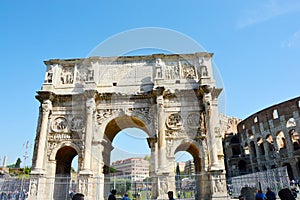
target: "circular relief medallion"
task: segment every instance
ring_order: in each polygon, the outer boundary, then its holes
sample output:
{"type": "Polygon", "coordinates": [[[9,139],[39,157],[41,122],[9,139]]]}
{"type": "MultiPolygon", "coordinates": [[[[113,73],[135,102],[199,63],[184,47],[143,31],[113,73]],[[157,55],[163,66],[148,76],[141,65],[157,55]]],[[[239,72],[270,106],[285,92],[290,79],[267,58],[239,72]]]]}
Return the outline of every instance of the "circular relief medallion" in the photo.
{"type": "Polygon", "coordinates": [[[169,115],[169,117],[167,119],[166,123],[167,127],[171,129],[176,130],[180,129],[182,126],[182,119],[180,115],[181,114],[176,113],[169,115]]]}
{"type": "Polygon", "coordinates": [[[188,115],[187,119],[187,123],[189,128],[199,128],[200,126],[200,114],[198,113],[192,113],[188,115]]]}
{"type": "Polygon", "coordinates": [[[71,121],[71,130],[74,131],[79,131],[83,130],[83,118],[79,116],[74,117],[71,121]]]}
{"type": "Polygon", "coordinates": [[[55,119],[52,124],[52,130],[56,132],[63,132],[67,130],[68,125],[67,120],[63,117],[59,117],[55,119]]]}

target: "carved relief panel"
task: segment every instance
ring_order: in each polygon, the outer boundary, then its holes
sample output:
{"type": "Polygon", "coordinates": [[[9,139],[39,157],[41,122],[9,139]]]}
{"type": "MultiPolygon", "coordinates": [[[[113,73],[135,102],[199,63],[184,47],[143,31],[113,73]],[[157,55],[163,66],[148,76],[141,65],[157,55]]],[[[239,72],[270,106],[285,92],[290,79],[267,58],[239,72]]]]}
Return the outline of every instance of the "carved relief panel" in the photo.
{"type": "Polygon", "coordinates": [[[32,196],[36,196],[37,195],[38,185],[38,180],[34,178],[30,180],[30,195],[32,196]]]}
{"type": "Polygon", "coordinates": [[[195,79],[196,81],[197,77],[197,70],[194,65],[193,66],[190,62],[184,61],[183,62],[182,60],[181,65],[183,76],[183,78],[188,79],[195,79]]]}
{"type": "Polygon", "coordinates": [[[101,125],[104,121],[106,119],[112,116],[112,115],[114,111],[111,109],[97,109],[96,116],[96,118],[98,125],[101,125]]]}
{"type": "Polygon", "coordinates": [[[205,77],[209,76],[208,68],[207,67],[204,61],[204,58],[199,58],[199,62],[200,74],[201,77],[205,77]]]}
{"type": "Polygon", "coordinates": [[[139,118],[142,118],[146,124],[150,124],[152,121],[152,116],[150,116],[150,107],[144,106],[146,107],[133,108],[131,107],[127,109],[127,113],[131,116],[135,116],[139,118]]]}
{"type": "Polygon", "coordinates": [[[183,130],[183,120],[180,114],[178,113],[171,113],[166,120],[166,127],[169,129],[165,130],[165,134],[168,139],[168,137],[173,138],[181,138],[186,136],[185,132],[183,130]]]}
{"type": "Polygon", "coordinates": [[[166,122],[166,126],[170,129],[174,130],[178,130],[182,128],[183,122],[182,124],[182,119],[181,115],[177,113],[172,113],[174,114],[170,114],[167,119],[166,122]]]}
{"type": "Polygon", "coordinates": [[[190,129],[198,129],[200,126],[200,114],[195,112],[188,114],[187,119],[187,124],[190,129]]]}
{"type": "Polygon", "coordinates": [[[85,123],[83,117],[79,115],[70,115],[68,116],[59,116],[54,118],[51,123],[51,131],[55,133],[66,133],[75,132],[79,132],[83,131],[85,126],[84,123],[85,123]]]}
{"type": "Polygon", "coordinates": [[[167,141],[166,139],[167,145],[167,149],[166,147],[167,153],[167,157],[173,157],[173,154],[172,150],[173,146],[173,140],[172,139],[168,139],[167,141]]]}
{"type": "Polygon", "coordinates": [[[93,70],[92,65],[78,65],[77,67],[76,78],[76,82],[78,83],[82,83],[87,82],[94,81],[94,68],[93,70]]]}
{"type": "Polygon", "coordinates": [[[68,132],[68,128],[69,130],[67,119],[63,117],[59,117],[55,118],[52,122],[51,127],[52,131],[57,132],[68,132]]]}
{"type": "Polygon", "coordinates": [[[70,125],[71,131],[73,131],[78,132],[83,131],[84,127],[84,121],[82,116],[76,116],[71,119],[71,123],[70,125]]]}
{"type": "Polygon", "coordinates": [[[84,123],[85,123],[82,116],[76,115],[75,116],[71,115],[69,116],[60,116],[56,117],[51,121],[50,128],[50,132],[48,138],[48,150],[47,154],[50,155],[53,149],[55,149],[58,145],[60,143],[64,141],[71,141],[76,142],[77,140],[81,140],[84,129],[84,123]]]}
{"type": "Polygon", "coordinates": [[[85,194],[89,193],[88,192],[88,179],[86,178],[80,178],[79,181],[79,192],[85,194]]]}
{"type": "Polygon", "coordinates": [[[53,78],[54,68],[53,70],[54,66],[52,65],[50,65],[50,67],[49,65],[46,73],[46,76],[44,82],[47,83],[52,83],[53,82],[53,78]]]}
{"type": "Polygon", "coordinates": [[[74,67],[63,67],[62,70],[60,77],[61,84],[73,84],[74,78],[74,67]]]}
{"type": "Polygon", "coordinates": [[[168,80],[180,79],[180,70],[179,63],[177,62],[168,62],[166,63],[165,72],[165,79],[168,80]]]}
{"type": "Polygon", "coordinates": [[[156,75],[155,78],[158,79],[163,79],[164,76],[165,64],[160,58],[158,59],[156,59],[155,64],[156,75]]]}
{"type": "Polygon", "coordinates": [[[169,61],[165,61],[159,58],[155,62],[155,66],[156,74],[155,78],[158,79],[172,80],[181,79],[197,79],[198,77],[197,72],[197,68],[191,63],[194,63],[187,60],[169,61]]]}

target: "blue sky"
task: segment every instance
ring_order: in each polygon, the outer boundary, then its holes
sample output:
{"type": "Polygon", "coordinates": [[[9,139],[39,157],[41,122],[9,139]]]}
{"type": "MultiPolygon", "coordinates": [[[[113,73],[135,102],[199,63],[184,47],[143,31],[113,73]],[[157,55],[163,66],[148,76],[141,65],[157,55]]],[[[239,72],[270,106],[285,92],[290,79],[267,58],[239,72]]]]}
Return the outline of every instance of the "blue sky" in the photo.
{"type": "MultiPolygon", "coordinates": [[[[150,27],[159,27],[174,30],[190,37],[204,47],[206,51],[214,53],[214,61],[218,68],[223,80],[226,99],[226,115],[243,118],[271,105],[299,96],[300,48],[300,0],[287,0],[283,1],[273,0],[263,0],[242,1],[238,0],[220,1],[215,0],[209,1],[171,1],[167,0],[163,1],[156,0],[148,1],[68,1],[13,1],[5,0],[0,2],[0,45],[2,97],[0,101],[1,110],[0,119],[1,126],[0,155],[1,160],[4,155],[8,155],[8,164],[15,162],[18,156],[22,158],[25,151],[23,144],[28,140],[33,146],[36,130],[39,102],[33,98],[42,85],[45,71],[44,60],[55,58],[70,58],[85,57],[100,43],[112,36],[121,32],[137,28],[150,27]]],[[[31,164],[32,148],[29,153],[30,158],[27,164],[31,164]]]]}

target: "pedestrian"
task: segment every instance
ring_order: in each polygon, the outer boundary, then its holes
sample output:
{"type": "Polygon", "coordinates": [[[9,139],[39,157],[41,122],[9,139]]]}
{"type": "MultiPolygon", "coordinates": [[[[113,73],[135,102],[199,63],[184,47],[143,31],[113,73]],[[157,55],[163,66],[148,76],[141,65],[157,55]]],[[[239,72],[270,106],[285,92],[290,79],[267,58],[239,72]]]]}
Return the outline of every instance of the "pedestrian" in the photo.
{"type": "Polygon", "coordinates": [[[238,200],[245,200],[245,197],[242,195],[241,194],[238,198],[240,199],[238,200]]]}
{"type": "Polygon", "coordinates": [[[171,200],[175,200],[173,196],[173,191],[168,191],[167,195],[168,193],[168,199],[171,200]]]}
{"type": "Polygon", "coordinates": [[[72,199],[75,193],[73,190],[70,190],[69,193],[70,199],[72,199]]]}
{"type": "Polygon", "coordinates": [[[275,200],[276,199],[276,195],[268,186],[266,194],[267,200],[275,200]]]}
{"type": "Polygon", "coordinates": [[[283,188],[285,189],[281,189],[278,193],[278,197],[279,196],[281,200],[295,200],[295,198],[292,193],[290,189],[288,188],[283,188]]]}
{"type": "Polygon", "coordinates": [[[247,200],[253,200],[255,196],[256,192],[256,189],[248,186],[249,185],[245,185],[245,186],[241,188],[241,190],[240,195],[243,196],[244,199],[247,200]]]}
{"type": "Polygon", "coordinates": [[[130,200],[129,196],[128,198],[128,193],[125,193],[121,200],[130,200]]]}
{"type": "Polygon", "coordinates": [[[265,195],[262,191],[263,190],[258,190],[258,191],[255,196],[255,200],[266,200],[267,199],[265,195]]]}
{"type": "Polygon", "coordinates": [[[114,188],[111,192],[111,193],[108,198],[108,200],[116,200],[115,194],[116,196],[116,191],[114,188]]]}
{"type": "Polygon", "coordinates": [[[72,200],[84,200],[84,195],[81,193],[77,193],[73,195],[72,200]]]}

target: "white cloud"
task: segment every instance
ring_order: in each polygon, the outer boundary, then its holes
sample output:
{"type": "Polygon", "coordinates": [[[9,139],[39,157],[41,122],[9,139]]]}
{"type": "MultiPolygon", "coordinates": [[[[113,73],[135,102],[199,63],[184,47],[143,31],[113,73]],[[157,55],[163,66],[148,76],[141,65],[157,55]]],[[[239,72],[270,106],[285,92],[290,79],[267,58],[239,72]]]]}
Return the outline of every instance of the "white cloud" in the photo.
{"type": "Polygon", "coordinates": [[[269,0],[266,4],[261,4],[255,8],[250,9],[243,12],[243,16],[239,19],[238,24],[237,23],[238,28],[243,28],[249,26],[267,21],[275,17],[294,12],[299,11],[300,11],[300,1],[298,0],[287,0],[283,1],[277,0],[269,0]]]}
{"type": "Polygon", "coordinates": [[[296,48],[300,47],[300,30],[297,31],[288,39],[284,41],[283,41],[281,46],[284,48],[296,48]]]}

